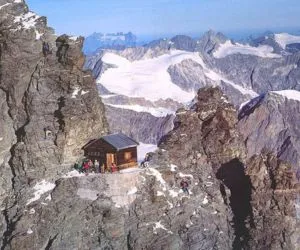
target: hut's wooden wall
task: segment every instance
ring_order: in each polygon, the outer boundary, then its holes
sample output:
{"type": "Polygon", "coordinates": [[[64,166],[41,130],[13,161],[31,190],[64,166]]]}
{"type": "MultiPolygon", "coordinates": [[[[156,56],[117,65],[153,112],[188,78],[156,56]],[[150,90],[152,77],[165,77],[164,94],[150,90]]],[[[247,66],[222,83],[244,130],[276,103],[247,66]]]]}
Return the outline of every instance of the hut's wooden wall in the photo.
{"type": "Polygon", "coordinates": [[[117,164],[120,165],[127,165],[125,164],[133,165],[130,163],[137,163],[137,147],[131,147],[133,148],[128,148],[117,152],[117,164]],[[126,154],[130,154],[131,156],[130,158],[126,158],[126,154]]]}
{"type": "Polygon", "coordinates": [[[137,165],[137,147],[133,147],[125,149],[118,151],[109,144],[106,142],[100,139],[88,145],[84,148],[84,154],[85,156],[93,161],[98,160],[101,166],[104,163],[107,168],[111,167],[107,165],[107,154],[114,154],[114,161],[117,165],[122,167],[123,168],[129,167],[137,165]],[[130,153],[130,157],[128,157],[129,155],[130,153]]]}

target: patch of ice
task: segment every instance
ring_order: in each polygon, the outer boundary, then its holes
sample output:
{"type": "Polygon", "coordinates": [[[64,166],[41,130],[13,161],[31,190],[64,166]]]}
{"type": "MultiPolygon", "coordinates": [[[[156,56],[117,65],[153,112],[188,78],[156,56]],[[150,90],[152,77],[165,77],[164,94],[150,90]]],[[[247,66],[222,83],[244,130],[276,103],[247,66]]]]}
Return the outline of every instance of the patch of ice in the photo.
{"type": "Polygon", "coordinates": [[[35,190],[34,195],[34,197],[30,199],[27,203],[27,205],[28,205],[33,202],[39,199],[45,193],[54,189],[56,184],[45,181],[47,180],[42,180],[42,181],[36,184],[33,188],[35,190]]]}
{"type": "Polygon", "coordinates": [[[229,40],[224,43],[220,45],[220,46],[212,55],[216,58],[223,58],[229,55],[236,54],[252,55],[265,58],[279,58],[282,56],[277,54],[273,53],[274,49],[270,46],[266,45],[262,45],[258,47],[253,47],[249,45],[240,44],[238,43],[234,44],[229,40]]]}
{"type": "Polygon", "coordinates": [[[299,43],[300,43],[300,36],[297,36],[291,35],[287,33],[282,33],[278,34],[275,34],[275,40],[284,50],[288,44],[299,43]]]}
{"type": "Polygon", "coordinates": [[[83,91],[82,89],[81,94],[81,95],[85,95],[86,94],[90,92],[88,91],[83,91]]]}
{"type": "Polygon", "coordinates": [[[29,235],[33,233],[32,229],[30,227],[27,231],[27,235],[28,233],[29,235]]]}
{"type": "Polygon", "coordinates": [[[179,167],[173,164],[170,165],[170,169],[172,172],[176,172],[176,169],[179,167]]]}
{"type": "Polygon", "coordinates": [[[287,98],[288,99],[297,100],[295,101],[300,101],[300,91],[294,90],[283,90],[279,91],[273,91],[270,93],[275,93],[283,96],[287,98]]]}
{"type": "Polygon", "coordinates": [[[128,195],[133,195],[134,194],[138,192],[136,191],[138,191],[136,187],[134,187],[128,191],[127,194],[128,195]]]}
{"type": "Polygon", "coordinates": [[[175,112],[171,110],[165,108],[159,107],[149,107],[138,105],[121,105],[109,104],[105,103],[105,105],[121,109],[131,110],[137,112],[142,112],[149,113],[154,116],[157,117],[164,117],[170,114],[175,114],[175,112]]]}
{"type": "Polygon", "coordinates": [[[193,179],[193,175],[189,174],[184,174],[180,172],[179,173],[179,177],[182,178],[189,178],[193,179]]]}
{"type": "Polygon", "coordinates": [[[208,204],[209,201],[208,200],[206,195],[204,199],[203,198],[202,204],[205,204],[203,205],[208,204]]]}
{"type": "Polygon", "coordinates": [[[157,145],[151,144],[140,143],[138,147],[137,146],[138,161],[141,162],[143,161],[147,153],[156,151],[158,149],[157,145]]]}

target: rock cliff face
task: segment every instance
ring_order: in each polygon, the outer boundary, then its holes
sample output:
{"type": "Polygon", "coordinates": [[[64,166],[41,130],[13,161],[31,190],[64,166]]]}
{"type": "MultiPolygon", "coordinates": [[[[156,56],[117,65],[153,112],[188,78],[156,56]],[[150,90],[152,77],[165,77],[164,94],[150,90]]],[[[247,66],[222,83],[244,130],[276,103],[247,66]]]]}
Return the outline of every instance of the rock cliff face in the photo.
{"type": "Polygon", "coordinates": [[[0,93],[1,99],[0,134],[1,140],[0,144],[1,186],[2,232],[3,230],[2,245],[3,249],[9,246],[14,225],[20,219],[19,208],[23,207],[30,192],[28,188],[43,179],[55,179],[70,167],[81,154],[80,149],[88,140],[95,136],[107,133],[107,123],[104,114],[104,107],[97,94],[96,85],[90,73],[81,71],[85,59],[81,51],[83,39],[65,36],[56,37],[52,29],[47,27],[45,17],[40,17],[29,11],[24,1],[6,1],[0,0],[0,93]]]}
{"type": "Polygon", "coordinates": [[[174,115],[168,115],[165,117],[156,117],[146,112],[136,112],[131,110],[115,108],[110,106],[106,106],[107,120],[110,126],[110,130],[116,132],[121,132],[131,137],[140,142],[143,142],[149,144],[154,144],[156,145],[159,140],[173,128],[174,115]]]}
{"type": "Polygon", "coordinates": [[[245,139],[248,153],[248,157],[261,153],[265,151],[271,152],[282,160],[291,164],[300,177],[300,170],[299,166],[300,162],[299,154],[300,146],[298,139],[300,135],[299,126],[299,100],[295,99],[299,92],[290,90],[286,91],[270,92],[252,100],[241,109],[239,115],[239,128],[245,139]],[[285,96],[284,93],[290,93],[291,97],[285,96]]]}

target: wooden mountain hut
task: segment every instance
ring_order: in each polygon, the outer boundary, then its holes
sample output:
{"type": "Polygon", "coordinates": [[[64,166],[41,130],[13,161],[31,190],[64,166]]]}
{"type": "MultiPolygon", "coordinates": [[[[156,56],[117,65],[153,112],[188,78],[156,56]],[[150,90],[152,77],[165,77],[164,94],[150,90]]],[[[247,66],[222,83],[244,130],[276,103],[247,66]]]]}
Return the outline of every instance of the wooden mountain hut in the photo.
{"type": "Polygon", "coordinates": [[[104,136],[99,139],[92,140],[83,147],[85,157],[93,161],[98,160],[100,165],[104,165],[107,170],[110,170],[113,162],[120,168],[118,169],[123,169],[133,167],[138,165],[137,160],[137,147],[139,143],[127,136],[121,133],[116,133],[118,134],[113,134],[104,136]]]}

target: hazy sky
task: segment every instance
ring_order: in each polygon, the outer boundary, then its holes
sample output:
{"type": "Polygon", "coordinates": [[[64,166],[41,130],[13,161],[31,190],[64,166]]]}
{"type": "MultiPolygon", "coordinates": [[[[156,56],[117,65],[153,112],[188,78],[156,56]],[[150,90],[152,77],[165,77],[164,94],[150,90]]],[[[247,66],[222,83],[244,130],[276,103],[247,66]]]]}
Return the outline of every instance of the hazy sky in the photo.
{"type": "Polygon", "coordinates": [[[95,31],[100,32],[104,32],[131,31],[139,35],[190,34],[195,34],[200,33],[209,29],[226,32],[238,32],[247,30],[273,30],[284,31],[289,29],[300,30],[300,0],[26,0],[30,8],[39,14],[47,16],[49,24],[54,28],[58,34],[65,33],[76,35],[87,35],[95,31]]]}

